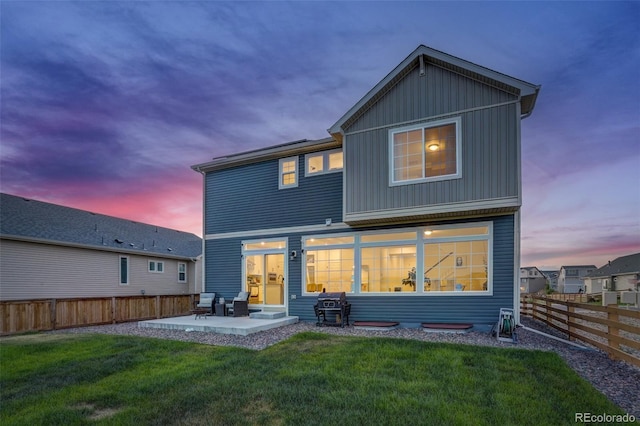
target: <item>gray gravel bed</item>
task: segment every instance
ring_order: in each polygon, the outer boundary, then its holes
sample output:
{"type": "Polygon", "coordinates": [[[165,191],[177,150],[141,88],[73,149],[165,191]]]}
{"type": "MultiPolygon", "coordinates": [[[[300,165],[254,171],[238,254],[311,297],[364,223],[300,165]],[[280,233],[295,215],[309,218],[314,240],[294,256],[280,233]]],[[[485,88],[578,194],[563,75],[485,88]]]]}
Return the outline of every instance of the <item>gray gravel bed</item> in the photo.
{"type": "MultiPolygon", "coordinates": [[[[230,335],[205,332],[173,330],[150,328],[139,328],[136,322],[53,331],[49,333],[96,333],[118,335],[122,334],[175,340],[221,346],[233,346],[259,350],[263,349],[304,331],[311,331],[344,336],[384,337],[411,339],[424,341],[453,343],[541,350],[554,352],[561,356],[572,369],[625,411],[640,420],[640,369],[625,362],[612,360],[603,352],[594,348],[581,349],[561,341],[521,328],[517,332],[518,340],[516,344],[498,341],[488,333],[472,332],[463,334],[441,333],[427,333],[419,329],[400,328],[384,331],[357,329],[351,326],[343,328],[325,327],[316,327],[314,322],[302,322],[245,336],[230,335]]],[[[522,325],[564,339],[562,334],[540,322],[527,318],[522,318],[522,325]]]]}

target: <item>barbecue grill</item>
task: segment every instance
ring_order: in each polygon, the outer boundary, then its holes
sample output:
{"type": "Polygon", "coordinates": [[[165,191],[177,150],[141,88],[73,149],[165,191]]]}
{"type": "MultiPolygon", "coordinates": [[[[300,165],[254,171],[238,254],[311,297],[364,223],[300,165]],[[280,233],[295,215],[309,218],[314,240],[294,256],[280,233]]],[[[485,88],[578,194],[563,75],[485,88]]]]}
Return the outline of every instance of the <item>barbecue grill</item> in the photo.
{"type": "Polygon", "coordinates": [[[317,320],[316,326],[320,326],[324,325],[329,326],[342,326],[349,325],[349,317],[351,306],[346,298],[345,292],[327,293],[324,292],[319,294],[316,305],[314,305],[314,309],[317,320]]]}

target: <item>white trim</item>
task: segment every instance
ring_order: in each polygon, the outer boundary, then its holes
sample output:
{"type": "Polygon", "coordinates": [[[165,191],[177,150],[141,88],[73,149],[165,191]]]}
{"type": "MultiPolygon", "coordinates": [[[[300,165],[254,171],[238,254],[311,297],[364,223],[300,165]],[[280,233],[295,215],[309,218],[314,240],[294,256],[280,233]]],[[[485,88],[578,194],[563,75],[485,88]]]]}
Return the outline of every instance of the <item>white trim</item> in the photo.
{"type": "Polygon", "coordinates": [[[153,260],[149,259],[148,262],[148,272],[153,273],[164,273],[164,261],[153,260]],[[152,263],[153,265],[153,270],[152,267],[152,263]]]}
{"type": "Polygon", "coordinates": [[[157,257],[171,259],[178,259],[187,261],[196,262],[198,257],[192,258],[185,256],[173,255],[144,250],[136,250],[117,247],[99,246],[51,240],[38,238],[7,235],[0,235],[0,240],[6,240],[26,242],[32,243],[84,249],[109,252],[126,253],[133,255],[138,255],[144,257],[157,257]]]}
{"type": "Polygon", "coordinates": [[[502,198],[490,199],[479,201],[467,201],[452,203],[445,203],[436,205],[411,208],[388,209],[382,210],[372,210],[364,212],[352,213],[344,213],[344,221],[380,219],[384,219],[403,218],[415,216],[423,216],[446,213],[452,213],[479,210],[503,208],[519,208],[521,204],[518,197],[506,197],[502,198]]]}
{"type": "Polygon", "coordinates": [[[357,231],[345,233],[339,233],[312,235],[302,235],[302,250],[301,293],[302,297],[318,296],[313,292],[307,292],[306,283],[307,252],[312,251],[338,249],[353,249],[354,260],[353,291],[349,292],[349,297],[372,296],[376,297],[389,296],[411,297],[418,296],[453,296],[457,297],[472,296],[493,296],[493,244],[494,234],[492,221],[482,221],[433,226],[421,226],[373,231],[357,231]],[[415,292],[361,292],[356,284],[361,282],[360,272],[362,265],[360,257],[362,248],[373,247],[386,247],[404,245],[416,245],[416,277],[424,276],[424,245],[430,243],[436,243],[462,241],[479,241],[477,240],[487,241],[487,291],[424,291],[424,286],[417,286],[415,292]],[[437,238],[425,238],[423,232],[428,229],[434,230],[474,228],[476,227],[487,227],[487,234],[479,234],[437,238]],[[417,232],[416,239],[412,240],[399,240],[362,243],[360,238],[364,235],[378,235],[405,232],[417,232]],[[325,246],[307,246],[306,241],[313,238],[331,238],[353,236],[355,242],[342,244],[338,243],[325,246]]]}
{"type": "Polygon", "coordinates": [[[264,262],[264,256],[267,255],[279,254],[283,255],[283,275],[284,279],[282,296],[283,300],[282,304],[267,304],[266,301],[266,268],[264,271],[264,281],[262,285],[263,293],[263,304],[257,306],[279,307],[284,307],[286,313],[288,316],[289,272],[289,237],[273,237],[275,238],[241,240],[241,289],[248,291],[247,285],[246,256],[261,255],[264,262]],[[284,242],[284,247],[280,248],[250,249],[245,248],[247,244],[259,244],[263,242],[284,242]]]}
{"type": "Polygon", "coordinates": [[[186,262],[178,262],[177,265],[178,280],[177,280],[179,284],[188,283],[188,267],[186,262]],[[184,268],[184,278],[182,281],[180,278],[180,273],[181,275],[180,267],[183,266],[184,268]]]}
{"type": "Polygon", "coordinates": [[[462,178],[462,129],[461,116],[434,121],[426,121],[421,123],[408,126],[390,128],[388,132],[389,186],[397,186],[437,181],[458,179],[462,178]],[[456,169],[455,173],[430,177],[425,176],[425,157],[426,153],[424,145],[425,144],[424,133],[425,129],[429,129],[437,127],[441,127],[455,123],[456,153],[456,169]],[[421,162],[422,170],[422,177],[417,179],[405,180],[395,180],[394,155],[394,135],[398,133],[402,133],[420,129],[422,132],[422,145],[421,150],[422,158],[421,162]]]}
{"type": "Polygon", "coordinates": [[[312,225],[293,227],[268,228],[246,231],[240,231],[224,233],[210,234],[205,235],[205,240],[214,240],[231,238],[254,237],[259,237],[263,235],[289,234],[294,233],[316,232],[324,230],[341,229],[352,229],[348,225],[341,222],[337,223],[332,223],[329,227],[325,224],[319,225],[312,225]]]}
{"type": "Polygon", "coordinates": [[[520,210],[514,214],[514,289],[514,308],[515,323],[520,325],[520,287],[519,280],[515,277],[519,277],[520,267],[521,243],[521,219],[520,210]]]}
{"type": "Polygon", "coordinates": [[[126,286],[130,285],[130,260],[129,256],[121,255],[118,258],[118,280],[119,286],[126,286]],[[126,259],[126,282],[122,282],[122,259],[126,259]]]}
{"type": "Polygon", "coordinates": [[[335,150],[330,150],[311,153],[305,154],[304,169],[304,177],[310,177],[329,174],[334,173],[342,172],[344,168],[344,154],[342,149],[333,149],[335,150]],[[331,154],[342,153],[343,155],[343,167],[336,169],[329,169],[329,165],[330,163],[329,159],[331,154]],[[309,172],[309,160],[314,157],[322,157],[323,162],[323,166],[322,170],[313,173],[309,172]]]}
{"type": "Polygon", "coordinates": [[[299,167],[298,156],[283,158],[279,159],[278,174],[278,189],[286,189],[291,188],[298,187],[299,181],[299,173],[298,171],[299,167]],[[285,174],[290,174],[293,173],[295,177],[295,182],[292,184],[284,184],[282,179],[285,174]],[[284,163],[288,163],[293,161],[294,165],[294,170],[286,173],[283,171],[283,167],[284,163]]]}

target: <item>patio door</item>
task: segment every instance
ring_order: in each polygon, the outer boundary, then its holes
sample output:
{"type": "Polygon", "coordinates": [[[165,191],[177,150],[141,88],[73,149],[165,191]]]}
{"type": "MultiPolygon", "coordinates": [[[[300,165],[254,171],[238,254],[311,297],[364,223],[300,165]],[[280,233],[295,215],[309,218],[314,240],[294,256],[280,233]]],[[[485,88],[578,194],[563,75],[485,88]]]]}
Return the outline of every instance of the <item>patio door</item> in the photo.
{"type": "Polygon", "coordinates": [[[249,303],[255,305],[281,307],[285,306],[287,287],[286,241],[278,240],[279,241],[243,242],[243,276],[246,290],[249,294],[249,303]]]}

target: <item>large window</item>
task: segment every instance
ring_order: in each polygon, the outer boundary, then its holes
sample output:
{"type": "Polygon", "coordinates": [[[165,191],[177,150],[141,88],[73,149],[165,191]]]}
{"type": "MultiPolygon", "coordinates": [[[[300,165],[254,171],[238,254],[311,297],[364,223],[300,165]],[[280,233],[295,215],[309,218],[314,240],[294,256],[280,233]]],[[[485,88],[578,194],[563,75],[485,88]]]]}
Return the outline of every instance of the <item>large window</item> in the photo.
{"type": "Polygon", "coordinates": [[[416,244],[409,246],[377,247],[366,247],[362,248],[362,278],[361,292],[389,292],[416,291],[415,281],[416,265],[416,244]]]}
{"type": "Polygon", "coordinates": [[[279,160],[279,189],[283,189],[298,186],[298,156],[279,160]]]}
{"type": "Polygon", "coordinates": [[[425,272],[424,291],[486,291],[488,287],[488,240],[475,241],[438,242],[424,244],[424,260],[425,272]]]}
{"type": "Polygon", "coordinates": [[[326,151],[317,153],[307,154],[305,158],[305,175],[307,176],[337,172],[343,170],[343,155],[342,150],[333,150],[331,151],[326,151]]]}
{"type": "Polygon", "coordinates": [[[353,292],[354,274],[354,250],[353,246],[354,236],[335,236],[323,238],[309,238],[304,241],[305,251],[306,277],[305,275],[306,292],[310,293],[329,292],[353,292]]]}
{"type": "Polygon", "coordinates": [[[461,152],[460,119],[456,118],[418,126],[413,126],[390,130],[390,156],[391,160],[390,171],[390,180],[392,184],[413,183],[423,181],[449,179],[461,177],[461,152]]]}
{"type": "Polygon", "coordinates": [[[422,294],[426,295],[449,294],[488,294],[492,293],[491,276],[491,224],[486,222],[481,224],[455,225],[357,233],[328,236],[303,237],[305,270],[304,293],[316,293],[324,290],[332,292],[341,291],[357,294],[422,294]]]}

